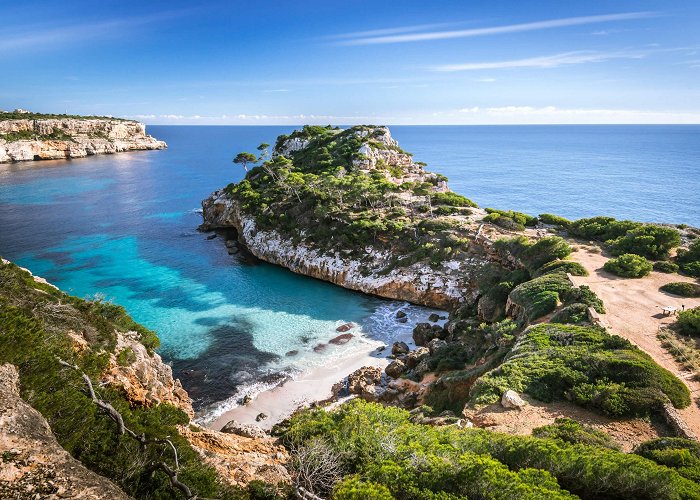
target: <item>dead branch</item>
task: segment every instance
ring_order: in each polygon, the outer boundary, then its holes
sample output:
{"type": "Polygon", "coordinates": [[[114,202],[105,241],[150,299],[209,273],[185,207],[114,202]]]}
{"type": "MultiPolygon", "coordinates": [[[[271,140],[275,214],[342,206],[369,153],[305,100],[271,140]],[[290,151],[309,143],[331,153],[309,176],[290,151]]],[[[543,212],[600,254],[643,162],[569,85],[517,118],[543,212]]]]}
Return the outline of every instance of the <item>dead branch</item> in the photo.
{"type": "Polygon", "coordinates": [[[138,442],[141,448],[145,448],[148,444],[167,444],[172,449],[175,465],[175,469],[170,468],[165,462],[153,462],[149,469],[153,471],[160,470],[168,476],[171,487],[182,492],[188,500],[198,500],[197,495],[193,494],[189,487],[180,481],[177,476],[177,472],[179,469],[179,462],[178,453],[176,448],[170,439],[147,439],[145,434],[137,434],[125,425],[122,415],[109,403],[98,398],[95,392],[91,379],[77,365],[69,363],[59,358],[57,358],[59,364],[72,369],[80,373],[87,387],[88,394],[92,401],[110,417],[117,425],[117,431],[120,436],[126,434],[138,442]]]}

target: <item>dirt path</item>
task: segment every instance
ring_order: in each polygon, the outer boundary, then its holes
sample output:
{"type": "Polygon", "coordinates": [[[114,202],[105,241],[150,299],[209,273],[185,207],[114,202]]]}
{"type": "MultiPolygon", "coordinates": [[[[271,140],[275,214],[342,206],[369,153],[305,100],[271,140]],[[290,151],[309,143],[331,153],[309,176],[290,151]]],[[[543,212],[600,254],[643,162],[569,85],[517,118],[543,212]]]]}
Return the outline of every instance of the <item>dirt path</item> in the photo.
{"type": "Polygon", "coordinates": [[[656,335],[660,326],[672,324],[675,317],[663,315],[662,308],[666,306],[676,306],[680,311],[681,305],[685,305],[686,309],[700,306],[700,298],[681,298],[660,291],[659,287],[669,282],[680,281],[694,282],[693,279],[674,274],[652,272],[650,276],[640,279],[627,279],[618,277],[604,271],[603,266],[608,258],[600,253],[600,248],[586,246],[573,253],[571,258],[581,263],[590,272],[588,277],[572,277],[576,285],[587,285],[603,300],[607,313],[602,316],[603,323],[614,333],[622,336],[634,343],[650,355],[657,363],[678,376],[690,389],[693,401],[689,407],[680,411],[681,416],[696,435],[700,437],[700,409],[697,404],[700,397],[700,383],[692,379],[692,374],[682,370],[680,366],[662,346],[656,335]]]}

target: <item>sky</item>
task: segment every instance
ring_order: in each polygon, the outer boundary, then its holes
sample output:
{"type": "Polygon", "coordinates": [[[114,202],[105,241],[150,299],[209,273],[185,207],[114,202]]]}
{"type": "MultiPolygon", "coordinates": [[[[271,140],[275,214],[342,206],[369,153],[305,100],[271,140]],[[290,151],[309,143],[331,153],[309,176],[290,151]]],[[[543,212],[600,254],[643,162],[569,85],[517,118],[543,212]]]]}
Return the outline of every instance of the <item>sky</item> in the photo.
{"type": "Polygon", "coordinates": [[[397,0],[196,1],[28,0],[13,2],[0,0],[0,109],[24,108],[39,112],[109,115],[139,119],[149,124],[357,124],[700,123],[700,1],[536,0],[499,1],[397,0]]]}

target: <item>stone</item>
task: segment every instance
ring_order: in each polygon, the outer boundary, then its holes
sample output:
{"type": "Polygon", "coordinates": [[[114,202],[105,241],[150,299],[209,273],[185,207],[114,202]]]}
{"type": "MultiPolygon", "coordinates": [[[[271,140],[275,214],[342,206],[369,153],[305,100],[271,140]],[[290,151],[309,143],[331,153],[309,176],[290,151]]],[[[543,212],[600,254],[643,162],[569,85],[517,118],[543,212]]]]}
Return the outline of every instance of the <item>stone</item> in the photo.
{"type": "Polygon", "coordinates": [[[520,409],[528,404],[527,402],[520,397],[518,393],[512,390],[507,390],[503,395],[501,400],[501,404],[504,408],[513,409],[520,409]]]}
{"type": "Polygon", "coordinates": [[[401,318],[397,318],[397,322],[400,323],[404,324],[408,322],[408,318],[407,317],[403,317],[401,318]]]}
{"type": "Polygon", "coordinates": [[[432,327],[429,323],[418,323],[414,329],[412,336],[414,341],[417,346],[426,346],[429,341],[435,338],[435,333],[432,327]]]}
{"type": "Polygon", "coordinates": [[[406,366],[402,361],[397,359],[391,362],[385,369],[387,375],[393,378],[399,378],[406,370],[406,366]]]}
{"type": "Polygon", "coordinates": [[[388,346],[384,345],[382,345],[376,348],[376,352],[383,352],[386,348],[388,346]]]}
{"type": "Polygon", "coordinates": [[[447,346],[447,342],[443,340],[436,338],[430,341],[428,345],[428,350],[429,348],[430,355],[433,355],[441,349],[447,346]]]}
{"type": "Polygon", "coordinates": [[[401,310],[398,310],[395,316],[398,319],[406,318],[406,316],[407,316],[405,312],[401,310]]]}
{"type": "Polygon", "coordinates": [[[329,341],[330,344],[337,345],[343,345],[348,343],[354,336],[353,334],[349,333],[344,333],[330,340],[329,341]]]}
{"type": "Polygon", "coordinates": [[[211,234],[206,237],[207,240],[212,240],[216,238],[218,236],[215,234],[211,234]]]}
{"type": "Polygon", "coordinates": [[[238,435],[243,437],[252,438],[264,438],[268,436],[262,429],[254,425],[240,423],[235,420],[231,420],[222,427],[221,432],[225,433],[238,435]]]}
{"type": "Polygon", "coordinates": [[[420,347],[415,350],[408,353],[403,360],[406,365],[409,369],[413,369],[425,358],[429,355],[429,349],[425,347],[420,347]]]}
{"type": "Polygon", "coordinates": [[[346,332],[353,328],[355,326],[353,323],[349,322],[339,326],[336,329],[337,332],[342,332],[340,333],[346,332]]]}
{"type": "Polygon", "coordinates": [[[372,388],[381,382],[382,376],[382,370],[378,367],[366,366],[356,370],[348,376],[347,387],[350,394],[364,395],[375,392],[372,388]]]}
{"type": "Polygon", "coordinates": [[[405,342],[395,342],[392,347],[391,351],[393,355],[400,355],[409,353],[410,350],[408,346],[405,342]]]}
{"type": "Polygon", "coordinates": [[[259,422],[268,418],[268,415],[262,412],[256,416],[256,421],[259,422]]]}
{"type": "Polygon", "coordinates": [[[232,248],[236,246],[236,241],[234,240],[226,240],[225,242],[225,246],[228,248],[232,248]]]}
{"type": "Polygon", "coordinates": [[[321,343],[314,346],[313,350],[318,353],[326,350],[328,346],[329,345],[321,343]]]}
{"type": "Polygon", "coordinates": [[[428,318],[430,322],[436,322],[440,320],[440,316],[438,314],[434,313],[430,314],[429,318],[428,318]]]}
{"type": "Polygon", "coordinates": [[[284,356],[291,357],[295,356],[299,354],[299,351],[297,350],[289,350],[284,356]]]}

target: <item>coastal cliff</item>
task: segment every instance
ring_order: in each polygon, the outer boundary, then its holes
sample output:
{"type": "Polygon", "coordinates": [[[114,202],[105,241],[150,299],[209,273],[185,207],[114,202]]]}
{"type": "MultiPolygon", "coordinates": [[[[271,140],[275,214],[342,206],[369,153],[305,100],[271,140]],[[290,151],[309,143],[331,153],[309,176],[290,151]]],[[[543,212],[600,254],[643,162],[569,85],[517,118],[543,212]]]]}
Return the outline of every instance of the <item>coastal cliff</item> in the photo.
{"type": "MultiPolygon", "coordinates": [[[[203,201],[203,230],[235,229],[240,243],[258,258],[302,274],[366,293],[446,310],[475,303],[479,296],[478,281],[488,264],[515,268],[515,262],[495,252],[489,239],[480,234],[478,219],[487,214],[469,200],[450,191],[445,177],[427,171],[399,146],[386,127],[354,127],[345,131],[307,127],[299,134],[280,138],[268,163],[252,170],[241,184],[217,191],[203,201]],[[289,168],[298,164],[300,171],[318,185],[315,192],[305,189],[289,168]],[[337,160],[326,160],[327,169],[310,166],[319,155],[337,160]],[[264,189],[272,198],[259,205],[258,194],[264,189]],[[247,201],[252,195],[256,203],[247,201]]],[[[498,228],[490,228],[491,233],[499,233],[498,228]]]]}
{"type": "Polygon", "coordinates": [[[149,150],[166,149],[166,143],[146,134],[145,125],[136,121],[108,118],[44,118],[40,115],[30,115],[26,118],[18,118],[8,119],[0,113],[0,163],[24,161],[80,158],[92,155],[114,153],[137,150],[149,150]]]}
{"type": "Polygon", "coordinates": [[[240,498],[244,487],[252,480],[264,480],[271,484],[288,483],[287,452],[277,441],[264,435],[252,437],[203,429],[192,421],[192,402],[168,365],[153,350],[157,345],[157,336],[131,320],[120,307],[101,301],[87,301],[69,296],[52,285],[3,259],[0,263],[0,432],[0,495],[4,498],[109,498],[194,497],[240,498]]]}

